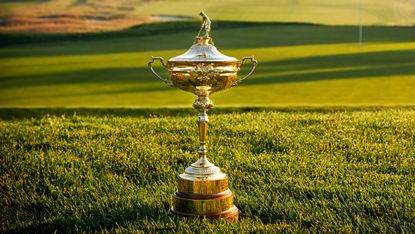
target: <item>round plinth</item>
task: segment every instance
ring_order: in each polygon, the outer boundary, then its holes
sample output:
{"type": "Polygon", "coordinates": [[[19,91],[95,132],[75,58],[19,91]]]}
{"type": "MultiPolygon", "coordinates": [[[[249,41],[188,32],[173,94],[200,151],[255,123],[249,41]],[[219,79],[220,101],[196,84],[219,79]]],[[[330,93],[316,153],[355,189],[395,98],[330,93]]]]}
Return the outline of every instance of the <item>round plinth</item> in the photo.
{"type": "Polygon", "coordinates": [[[237,223],[238,221],[239,211],[237,207],[235,206],[233,206],[233,207],[226,211],[216,214],[202,215],[198,215],[190,213],[186,213],[178,212],[173,209],[173,206],[170,210],[170,213],[174,215],[179,217],[190,218],[198,218],[217,219],[224,219],[229,222],[237,223]]]}
{"type": "Polygon", "coordinates": [[[212,177],[196,177],[190,176],[184,173],[184,174],[179,175],[178,182],[178,189],[173,196],[173,205],[170,211],[173,214],[181,217],[196,218],[202,218],[215,219],[222,218],[231,222],[237,222],[238,218],[238,209],[233,204],[233,194],[228,187],[228,178],[224,173],[219,173],[212,177]]]}

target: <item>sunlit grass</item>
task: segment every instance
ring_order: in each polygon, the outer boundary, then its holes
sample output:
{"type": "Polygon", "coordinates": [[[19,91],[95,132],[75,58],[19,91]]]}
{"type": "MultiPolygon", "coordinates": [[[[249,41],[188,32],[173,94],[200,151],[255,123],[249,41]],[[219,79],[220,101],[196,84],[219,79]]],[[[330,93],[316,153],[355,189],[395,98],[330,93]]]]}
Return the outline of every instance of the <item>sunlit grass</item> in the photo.
{"type": "MultiPolygon", "coordinates": [[[[161,51],[116,53],[111,53],[84,55],[49,55],[32,57],[0,58],[0,69],[4,70],[0,77],[12,77],[30,75],[40,75],[51,74],[61,72],[80,71],[90,69],[121,68],[146,68],[148,59],[155,55],[164,57],[166,60],[169,58],[185,52],[185,50],[165,50],[161,51]]],[[[286,46],[259,48],[237,49],[232,50],[228,49],[220,50],[224,53],[239,58],[248,55],[253,55],[260,60],[261,63],[267,62],[310,57],[314,57],[326,55],[338,55],[355,54],[371,52],[405,51],[410,50],[415,50],[415,42],[387,43],[367,43],[363,46],[352,43],[321,45],[310,45],[286,46]]],[[[290,72],[296,72],[294,66],[290,72]]],[[[403,63],[411,63],[412,61],[403,61],[403,63]]],[[[380,66],[387,66],[387,64],[380,64],[380,66]]],[[[8,48],[2,51],[9,52],[8,48]]],[[[151,36],[152,40],[158,39],[151,36]]],[[[356,64],[357,68],[361,65],[356,64]]],[[[300,63],[298,66],[304,65],[300,63]]],[[[276,72],[272,71],[273,75],[276,72]]],[[[306,72],[302,70],[299,72],[306,72]]]]}
{"type": "MultiPolygon", "coordinates": [[[[344,43],[280,46],[249,48],[222,49],[225,54],[239,58],[246,55],[254,55],[259,61],[259,66],[253,77],[236,88],[216,94],[212,97],[218,105],[244,105],[249,106],[264,105],[415,105],[414,90],[410,87],[415,87],[415,65],[413,61],[415,48],[415,42],[368,42],[361,46],[354,43],[344,43]]],[[[132,53],[122,51],[132,43],[149,43],[148,50],[157,49],[157,40],[163,36],[146,36],[139,39],[131,38],[111,39],[92,41],[56,42],[48,45],[41,43],[31,48],[30,44],[12,48],[1,49],[7,56],[0,59],[1,106],[170,106],[181,106],[190,105],[193,95],[169,88],[152,76],[147,67],[147,61],[152,56],[161,56],[167,59],[183,52],[187,49],[148,51],[140,48],[138,52],[131,46],[132,53]],[[121,46],[121,52],[105,52],[104,45],[121,46]],[[93,44],[97,44],[90,53],[84,54],[93,44]],[[77,51],[82,54],[71,54],[77,51]],[[23,56],[26,52],[30,56],[23,56]]],[[[157,67],[164,76],[168,76],[162,67],[157,67]]]]}
{"type": "Polygon", "coordinates": [[[70,33],[93,32],[124,29],[135,25],[139,25],[144,23],[161,21],[162,19],[153,16],[161,15],[184,16],[197,19],[199,11],[204,10],[215,22],[219,20],[230,21],[259,22],[303,22],[330,25],[403,25],[407,26],[415,24],[414,10],[415,6],[412,1],[404,0],[383,1],[373,0],[358,1],[340,0],[336,1],[318,0],[309,1],[305,0],[287,0],[283,1],[265,0],[229,0],[225,1],[219,0],[204,1],[182,0],[171,1],[167,0],[114,0],[110,1],[92,0],[85,1],[65,0],[43,1],[12,1],[0,2],[0,16],[12,16],[4,19],[4,23],[0,27],[0,32],[20,33],[24,32],[51,33],[70,33]]]}
{"type": "Polygon", "coordinates": [[[197,152],[196,111],[189,109],[154,109],[150,110],[130,109],[26,109],[0,109],[1,204],[0,230],[19,232],[127,232],[227,233],[232,232],[348,232],[414,233],[415,211],[415,112],[412,108],[342,109],[293,109],[246,111],[242,109],[215,109],[210,115],[209,140],[209,159],[229,175],[230,186],[235,195],[235,205],[241,210],[239,224],[193,220],[174,219],[168,212],[173,192],[177,189],[177,176],[196,159],[197,152]]]}
{"type": "Polygon", "coordinates": [[[309,1],[305,0],[288,0],[284,1],[262,0],[230,0],[226,1],[218,0],[204,1],[182,0],[171,1],[165,0],[153,1],[136,9],[137,12],[151,14],[196,16],[198,11],[203,10],[212,18],[216,20],[234,20],[261,22],[307,22],[334,25],[346,25],[363,23],[371,25],[376,24],[381,24],[392,25],[396,24],[413,25],[415,21],[413,11],[415,10],[413,2],[402,0],[385,1],[369,0],[364,0],[360,6],[359,1],[341,0],[334,1],[318,0],[309,1]],[[178,12],[171,9],[179,9],[178,12]]]}

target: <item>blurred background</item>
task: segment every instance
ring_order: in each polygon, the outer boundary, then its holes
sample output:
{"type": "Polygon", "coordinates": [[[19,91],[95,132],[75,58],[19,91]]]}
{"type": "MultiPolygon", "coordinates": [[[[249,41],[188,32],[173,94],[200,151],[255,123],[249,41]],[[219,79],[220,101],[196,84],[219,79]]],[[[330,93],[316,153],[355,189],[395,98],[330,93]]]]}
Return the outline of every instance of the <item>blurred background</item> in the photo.
{"type": "MultiPolygon", "coordinates": [[[[342,106],[415,105],[415,0],[248,0],[208,1],[174,0],[60,0],[50,1],[0,0],[0,107],[161,107],[190,106],[195,97],[191,94],[168,87],[154,77],[147,68],[147,62],[151,56],[161,56],[167,59],[185,52],[191,46],[200,26],[199,12],[203,10],[212,20],[212,36],[218,49],[226,55],[238,58],[248,55],[255,55],[259,63],[256,73],[238,87],[214,94],[212,98],[217,106],[342,106]]],[[[167,72],[158,67],[160,73],[167,77],[167,72]]],[[[248,67],[241,70],[240,75],[248,71],[248,67]]]]}

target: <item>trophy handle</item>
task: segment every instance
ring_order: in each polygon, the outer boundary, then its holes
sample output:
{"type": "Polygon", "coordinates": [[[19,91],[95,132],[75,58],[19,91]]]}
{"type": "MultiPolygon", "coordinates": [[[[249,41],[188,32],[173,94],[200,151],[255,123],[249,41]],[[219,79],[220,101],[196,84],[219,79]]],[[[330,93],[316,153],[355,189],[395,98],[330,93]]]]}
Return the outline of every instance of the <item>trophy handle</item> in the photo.
{"type": "Polygon", "coordinates": [[[235,81],[233,85],[234,86],[238,85],[239,83],[240,82],[249,77],[253,73],[256,68],[257,64],[257,60],[255,60],[253,55],[251,56],[246,56],[241,59],[242,63],[241,61],[241,67],[244,64],[245,60],[250,60],[252,64],[252,67],[249,73],[244,77],[235,81]]]}
{"type": "Polygon", "coordinates": [[[152,56],[150,60],[148,62],[148,66],[152,73],[161,80],[170,85],[171,85],[171,81],[168,79],[162,77],[158,74],[156,72],[152,66],[152,62],[153,63],[157,60],[159,60],[161,64],[165,67],[166,67],[166,63],[165,65],[164,60],[162,57],[154,57],[152,56]]]}

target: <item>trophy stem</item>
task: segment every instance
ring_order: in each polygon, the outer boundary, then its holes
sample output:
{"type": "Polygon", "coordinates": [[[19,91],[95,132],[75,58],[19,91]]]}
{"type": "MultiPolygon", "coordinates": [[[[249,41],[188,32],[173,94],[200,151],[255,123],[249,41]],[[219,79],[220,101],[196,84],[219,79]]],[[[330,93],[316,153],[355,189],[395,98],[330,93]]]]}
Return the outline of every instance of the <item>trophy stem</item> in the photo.
{"type": "Polygon", "coordinates": [[[229,188],[228,183],[228,178],[226,174],[222,173],[218,167],[208,161],[207,156],[207,140],[208,118],[207,111],[213,107],[213,103],[209,98],[211,86],[196,86],[198,97],[193,104],[193,107],[199,111],[198,118],[199,136],[200,144],[198,151],[199,156],[198,160],[185,169],[185,173],[179,175],[178,180],[178,189],[173,196],[173,205],[169,211],[176,216],[193,218],[197,217],[202,218],[216,219],[221,218],[231,222],[237,222],[239,213],[237,207],[233,205],[233,194],[229,188]]]}
{"type": "Polygon", "coordinates": [[[199,135],[200,145],[198,151],[199,157],[196,162],[192,163],[190,167],[186,168],[185,172],[190,175],[198,177],[207,177],[220,172],[220,169],[213,164],[208,161],[207,156],[207,132],[209,119],[207,113],[208,110],[213,107],[213,103],[208,96],[209,96],[211,88],[210,86],[196,86],[198,97],[193,104],[193,107],[199,111],[198,118],[199,135]]]}
{"type": "Polygon", "coordinates": [[[206,166],[209,162],[207,159],[207,135],[208,121],[208,116],[206,112],[200,112],[198,115],[198,119],[199,135],[200,145],[198,150],[200,162],[201,163],[197,166],[206,166]]]}

